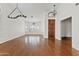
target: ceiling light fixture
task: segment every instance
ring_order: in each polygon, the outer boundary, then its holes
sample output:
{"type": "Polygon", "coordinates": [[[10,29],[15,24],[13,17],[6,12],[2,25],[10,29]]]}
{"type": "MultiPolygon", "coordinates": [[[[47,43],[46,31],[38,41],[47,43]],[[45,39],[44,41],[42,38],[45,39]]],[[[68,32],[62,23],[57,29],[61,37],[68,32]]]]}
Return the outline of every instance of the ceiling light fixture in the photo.
{"type": "Polygon", "coordinates": [[[53,8],[54,6],[54,10],[48,13],[48,17],[55,17],[55,16],[57,13],[55,6],[56,6],[54,3],[53,8]]]}
{"type": "Polygon", "coordinates": [[[15,19],[19,17],[23,17],[26,18],[28,16],[23,15],[23,14],[20,10],[18,6],[18,2],[16,5],[16,7],[8,16],[8,18],[13,19],[15,19]],[[18,10],[19,14],[15,16],[10,16],[15,12],[16,12],[16,10],[18,10]]]}
{"type": "Polygon", "coordinates": [[[79,3],[74,4],[77,6],[79,5],[79,3]]]}

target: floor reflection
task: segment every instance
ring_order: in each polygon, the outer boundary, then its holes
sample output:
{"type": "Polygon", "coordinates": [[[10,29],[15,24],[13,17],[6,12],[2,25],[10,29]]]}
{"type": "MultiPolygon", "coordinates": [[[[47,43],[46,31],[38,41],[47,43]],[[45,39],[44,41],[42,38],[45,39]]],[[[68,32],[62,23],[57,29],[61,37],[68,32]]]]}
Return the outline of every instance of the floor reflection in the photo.
{"type": "Polygon", "coordinates": [[[34,36],[30,35],[32,36],[28,35],[27,37],[26,35],[25,42],[29,44],[29,46],[36,46],[40,43],[41,37],[42,36],[36,36],[32,35],[34,36]]]}

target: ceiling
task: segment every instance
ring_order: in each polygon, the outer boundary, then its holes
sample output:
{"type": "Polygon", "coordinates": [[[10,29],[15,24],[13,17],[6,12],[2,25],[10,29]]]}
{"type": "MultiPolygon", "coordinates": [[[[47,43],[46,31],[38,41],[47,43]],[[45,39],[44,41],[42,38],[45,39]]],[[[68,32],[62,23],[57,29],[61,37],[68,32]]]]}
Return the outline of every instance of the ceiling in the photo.
{"type": "Polygon", "coordinates": [[[31,11],[29,12],[39,12],[48,11],[50,8],[51,4],[47,3],[27,3],[25,4],[19,4],[19,7],[24,10],[26,10],[27,12],[31,11]]]}
{"type": "MultiPolygon", "coordinates": [[[[36,13],[40,13],[47,12],[53,10],[53,6],[52,8],[53,4],[54,3],[18,3],[18,6],[23,13],[27,15],[28,14],[36,13]]],[[[6,5],[12,10],[16,7],[16,3],[4,3],[4,5],[6,5]]],[[[57,2],[56,4],[56,8],[57,8],[59,4],[57,2]]]]}

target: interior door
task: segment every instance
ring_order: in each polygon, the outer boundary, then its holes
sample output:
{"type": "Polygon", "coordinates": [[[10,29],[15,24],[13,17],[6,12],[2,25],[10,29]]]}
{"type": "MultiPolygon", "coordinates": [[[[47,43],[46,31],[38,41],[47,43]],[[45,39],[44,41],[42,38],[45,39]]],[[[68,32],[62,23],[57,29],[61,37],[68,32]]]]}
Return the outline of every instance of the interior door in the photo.
{"type": "Polygon", "coordinates": [[[48,22],[48,39],[56,40],[55,39],[55,19],[49,19],[48,22]]]}

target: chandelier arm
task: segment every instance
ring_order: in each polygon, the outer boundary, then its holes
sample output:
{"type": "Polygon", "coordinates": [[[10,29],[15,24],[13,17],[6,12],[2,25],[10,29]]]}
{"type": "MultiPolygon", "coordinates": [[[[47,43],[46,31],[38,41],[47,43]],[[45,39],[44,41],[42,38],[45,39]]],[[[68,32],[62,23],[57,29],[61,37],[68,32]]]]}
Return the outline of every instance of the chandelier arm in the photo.
{"type": "Polygon", "coordinates": [[[17,17],[12,17],[8,16],[8,18],[15,19],[19,17],[19,15],[15,16],[17,17]]]}
{"type": "Polygon", "coordinates": [[[16,9],[16,8],[8,15],[9,17],[16,9]]]}
{"type": "Polygon", "coordinates": [[[18,7],[19,12],[23,15],[23,14],[18,7]]]}

